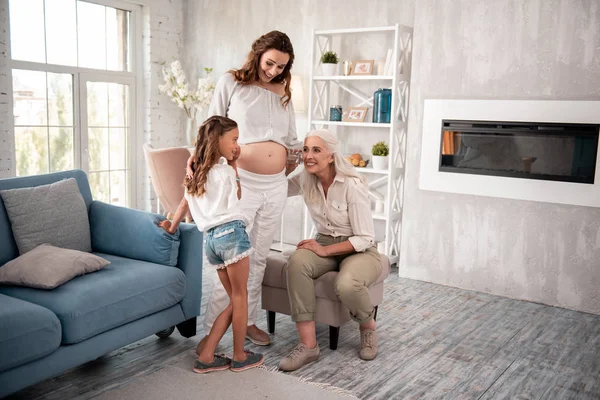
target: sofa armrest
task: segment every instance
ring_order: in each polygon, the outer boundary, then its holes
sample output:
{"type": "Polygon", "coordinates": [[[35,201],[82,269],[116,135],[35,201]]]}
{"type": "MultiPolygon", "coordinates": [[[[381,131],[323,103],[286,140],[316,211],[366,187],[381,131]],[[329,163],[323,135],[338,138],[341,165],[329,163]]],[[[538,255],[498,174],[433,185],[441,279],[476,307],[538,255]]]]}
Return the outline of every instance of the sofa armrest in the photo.
{"type": "Polygon", "coordinates": [[[160,215],[133,209],[116,206],[97,201],[93,201],[90,207],[89,215],[90,223],[92,246],[93,251],[170,266],[177,266],[180,245],[179,232],[171,235],[158,226],[159,221],[166,219],[160,215]]]}
{"type": "Polygon", "coordinates": [[[202,295],[202,281],[203,259],[202,253],[203,243],[203,235],[194,224],[183,223],[179,225],[179,235],[180,243],[178,261],[177,267],[181,269],[185,274],[186,278],[186,293],[181,303],[185,318],[188,319],[200,315],[200,307],[202,295]]]}
{"type": "Polygon", "coordinates": [[[200,312],[200,305],[202,294],[202,258],[203,236],[195,224],[181,223],[176,233],[171,235],[157,225],[165,218],[157,214],[115,206],[97,201],[93,201],[90,207],[90,221],[92,244],[93,251],[171,266],[175,266],[184,272],[186,281],[186,293],[181,302],[182,309],[186,320],[198,316],[200,312]]]}

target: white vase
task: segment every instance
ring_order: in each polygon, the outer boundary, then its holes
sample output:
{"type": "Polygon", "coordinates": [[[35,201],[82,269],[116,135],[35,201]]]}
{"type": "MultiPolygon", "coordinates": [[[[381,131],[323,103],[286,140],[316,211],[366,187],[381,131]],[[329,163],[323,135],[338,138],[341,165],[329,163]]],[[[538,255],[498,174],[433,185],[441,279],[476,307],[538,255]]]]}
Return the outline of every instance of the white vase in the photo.
{"type": "Polygon", "coordinates": [[[186,141],[186,145],[193,146],[195,145],[195,142],[197,137],[198,129],[198,125],[195,118],[187,118],[186,133],[185,139],[186,141]]]}
{"type": "Polygon", "coordinates": [[[325,63],[321,65],[323,76],[332,76],[336,75],[337,71],[337,64],[327,63],[325,63]]]}
{"type": "Polygon", "coordinates": [[[388,156],[377,156],[373,155],[372,158],[372,165],[374,169],[379,170],[384,170],[388,169],[388,156]]]}

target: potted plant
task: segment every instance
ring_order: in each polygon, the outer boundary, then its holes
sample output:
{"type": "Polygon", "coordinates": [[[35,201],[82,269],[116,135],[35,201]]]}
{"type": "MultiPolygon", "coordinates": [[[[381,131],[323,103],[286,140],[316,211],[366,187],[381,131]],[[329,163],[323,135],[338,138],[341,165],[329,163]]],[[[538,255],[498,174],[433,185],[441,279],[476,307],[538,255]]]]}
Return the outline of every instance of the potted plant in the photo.
{"type": "Polygon", "coordinates": [[[339,60],[337,54],[333,51],[325,51],[321,56],[322,71],[324,76],[331,76],[336,75],[337,67],[339,60]]]}
{"type": "Polygon", "coordinates": [[[381,141],[374,144],[372,148],[372,153],[373,169],[384,170],[388,168],[388,164],[389,148],[386,142],[381,141]]]}

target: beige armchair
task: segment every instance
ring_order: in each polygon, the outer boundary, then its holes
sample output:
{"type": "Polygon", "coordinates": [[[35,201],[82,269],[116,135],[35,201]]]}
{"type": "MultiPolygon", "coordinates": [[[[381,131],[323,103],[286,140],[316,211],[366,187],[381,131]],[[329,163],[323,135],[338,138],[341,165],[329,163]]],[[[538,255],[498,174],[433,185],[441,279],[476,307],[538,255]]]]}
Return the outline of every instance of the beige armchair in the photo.
{"type": "MultiPolygon", "coordinates": [[[[275,318],[277,312],[289,315],[291,311],[287,289],[286,268],[287,258],[280,253],[271,252],[267,258],[266,268],[262,286],[262,308],[267,310],[268,326],[269,333],[275,333],[275,318]]],[[[338,272],[331,271],[315,280],[316,306],[316,322],[324,323],[329,325],[330,341],[330,349],[335,350],[338,344],[340,326],[350,320],[349,311],[341,302],[335,293],[334,282],[338,272]]],[[[378,305],[383,302],[383,284],[390,272],[390,261],[385,255],[381,255],[381,260],[383,267],[380,277],[369,289],[370,296],[375,307],[375,320],[377,316],[378,305]]]]}
{"type": "MultiPolygon", "coordinates": [[[[150,173],[151,181],[157,197],[157,214],[161,205],[168,219],[171,219],[183,197],[184,193],[184,188],[183,183],[185,176],[185,172],[187,161],[190,156],[190,152],[187,148],[181,147],[158,149],[154,149],[149,145],[145,143],[144,148],[145,157],[150,173]]],[[[189,223],[189,215],[187,219],[189,223]]]]}

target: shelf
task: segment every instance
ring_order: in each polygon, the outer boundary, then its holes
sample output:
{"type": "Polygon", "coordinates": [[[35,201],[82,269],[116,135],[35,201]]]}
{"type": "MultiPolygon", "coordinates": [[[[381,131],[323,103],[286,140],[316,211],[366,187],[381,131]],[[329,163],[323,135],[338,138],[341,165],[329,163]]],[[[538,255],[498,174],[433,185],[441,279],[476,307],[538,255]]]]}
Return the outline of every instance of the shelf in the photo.
{"type": "Polygon", "coordinates": [[[341,76],[313,76],[313,80],[323,81],[338,80],[392,80],[394,76],[380,75],[365,75],[363,76],[359,75],[341,76]]]}
{"type": "Polygon", "coordinates": [[[376,220],[387,220],[387,216],[385,214],[381,213],[379,213],[373,212],[372,215],[373,219],[376,220]]]}
{"type": "Polygon", "coordinates": [[[381,220],[383,221],[392,220],[401,216],[401,213],[395,213],[391,215],[386,215],[388,214],[382,213],[372,212],[372,216],[374,220],[381,220]]]}
{"type": "MultiPolygon", "coordinates": [[[[391,152],[397,156],[399,161],[404,161],[407,132],[408,98],[410,83],[410,73],[399,74],[401,66],[410,66],[412,45],[412,27],[395,24],[390,26],[369,27],[348,29],[332,29],[314,30],[312,37],[313,41],[309,88],[309,129],[340,127],[350,127],[337,129],[339,142],[357,145],[352,151],[370,155],[370,140],[363,138],[354,138],[356,134],[370,134],[365,136],[381,138],[385,133],[391,152]],[[362,54],[355,38],[366,34],[374,39],[378,37],[386,38],[386,49],[393,49],[392,68],[382,75],[340,75],[341,69],[332,76],[326,76],[320,67],[320,55],[327,50],[333,50],[339,39],[341,43],[349,42],[357,44],[350,54],[362,54]],[[363,122],[328,121],[330,104],[343,104],[348,107],[362,105],[373,110],[375,96],[370,93],[376,88],[390,88],[395,99],[390,123],[374,123],[370,117],[363,122]],[[339,97],[348,94],[351,100],[339,97]],[[393,48],[388,45],[393,37],[393,48]]],[[[372,212],[372,218],[379,231],[384,227],[384,236],[388,242],[384,254],[389,256],[391,263],[397,263],[399,258],[398,253],[401,245],[399,235],[401,230],[404,175],[404,167],[398,167],[399,162],[384,170],[373,169],[372,163],[364,167],[353,167],[357,174],[367,181],[370,193],[369,198],[383,203],[383,209],[377,203],[377,209],[385,212],[372,212]]],[[[304,213],[304,237],[310,237],[310,220],[309,215],[304,213]]]]}
{"type": "Polygon", "coordinates": [[[322,30],[315,30],[315,35],[325,35],[340,34],[357,33],[380,32],[385,32],[394,31],[396,28],[396,26],[385,26],[383,27],[374,27],[364,28],[344,29],[322,30]]]}
{"type": "MultiPolygon", "coordinates": [[[[313,81],[382,81],[387,80],[392,81],[395,77],[392,75],[367,75],[361,76],[357,75],[343,76],[338,75],[334,76],[324,76],[320,75],[318,76],[313,76],[313,81]]],[[[404,74],[398,74],[398,82],[408,81],[408,76],[404,74]]]]}
{"type": "Polygon", "coordinates": [[[390,171],[386,170],[376,170],[372,168],[368,167],[355,167],[355,170],[359,173],[373,174],[388,175],[390,171]]]}
{"type": "Polygon", "coordinates": [[[341,126],[348,126],[365,127],[390,128],[392,124],[386,123],[380,123],[358,122],[347,122],[333,121],[317,120],[313,120],[310,124],[318,125],[341,126]]]}
{"type": "Polygon", "coordinates": [[[288,251],[288,252],[296,250],[297,246],[281,242],[275,242],[271,245],[270,250],[280,252],[288,251]]]}

